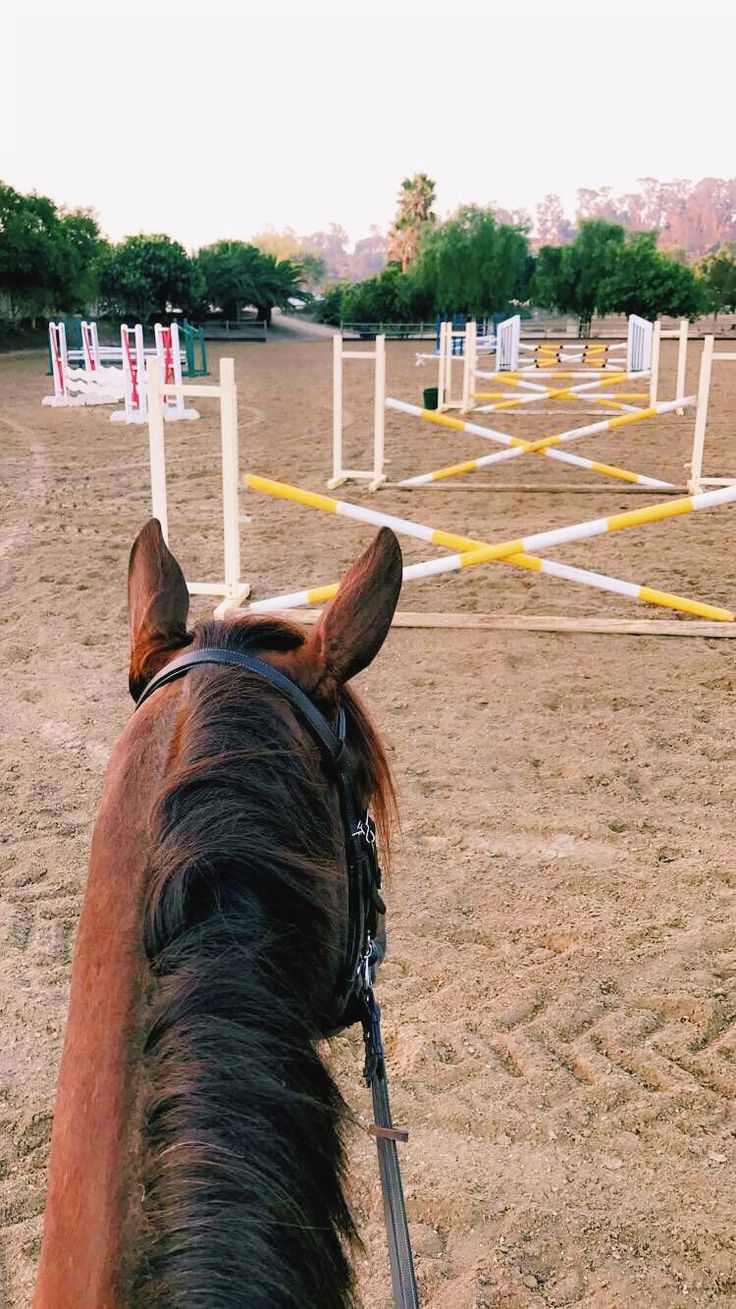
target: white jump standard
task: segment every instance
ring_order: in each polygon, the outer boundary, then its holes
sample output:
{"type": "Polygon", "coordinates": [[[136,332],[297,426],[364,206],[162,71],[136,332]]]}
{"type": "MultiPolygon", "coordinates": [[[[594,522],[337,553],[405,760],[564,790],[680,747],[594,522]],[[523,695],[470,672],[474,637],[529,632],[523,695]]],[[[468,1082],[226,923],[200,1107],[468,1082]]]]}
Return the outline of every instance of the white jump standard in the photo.
{"type": "MultiPolygon", "coordinates": [[[[674,411],[681,413],[694,399],[678,393],[674,400],[641,406],[627,401],[647,401],[647,392],[621,393],[620,401],[609,395],[590,395],[591,389],[601,386],[601,376],[615,384],[631,376],[642,379],[647,374],[610,371],[592,379],[588,370],[584,382],[557,390],[528,380],[523,372],[512,373],[502,370],[486,375],[522,391],[478,412],[511,411],[526,407],[543,397],[558,400],[592,399],[597,404],[614,406],[610,418],[560,432],[540,440],[526,440],[450,416],[437,409],[428,410],[385,395],[385,338],[377,337],[374,351],[346,351],[341,338],[335,336],[333,346],[333,470],[328,485],[329,490],[353,480],[366,483],[371,491],[385,484],[385,409],[397,411],[508,447],[507,451],[466,460],[414,476],[392,481],[391,485],[406,489],[427,486],[520,456],[524,452],[537,454],[607,477],[633,488],[649,488],[673,493],[682,491],[683,487],[670,481],[552,448],[674,411]],[[347,357],[375,362],[373,394],[374,425],[373,468],[364,472],[343,467],[343,360],[347,357]]],[[[638,337],[640,320],[631,319],[627,363],[641,364],[644,347],[638,337]]],[[[466,360],[472,360],[472,322],[465,328],[466,360]]],[[[576,372],[562,371],[557,378],[577,378],[576,372]]],[[[646,333],[643,337],[647,350],[652,341],[646,333]]]]}
{"type": "Polygon", "coordinates": [[[43,405],[55,407],[68,407],[102,405],[109,405],[121,401],[124,394],[123,368],[100,365],[99,352],[95,355],[89,343],[83,354],[85,368],[71,367],[67,346],[65,325],[62,321],[49,323],[49,335],[54,393],[41,399],[43,405]]]}
{"type": "Polygon", "coordinates": [[[81,356],[84,368],[71,367],[64,322],[48,324],[54,394],[43,398],[42,404],[56,407],[106,405],[124,402],[124,409],[115,411],[110,417],[113,422],[142,423],[147,420],[146,358],[154,356],[158,359],[162,375],[168,384],[176,388],[173,398],[167,397],[165,407],[166,421],[199,418],[197,410],[185,408],[179,389],[182,382],[182,359],[178,323],[165,327],[156,323],[154,350],[145,350],[142,324],[131,328],[122,323],[120,347],[100,347],[96,323],[81,323],[82,351],[71,352],[71,357],[81,356]],[[105,359],[117,359],[117,364],[107,364],[105,359]]]}
{"type": "Polygon", "coordinates": [[[339,334],[333,338],[333,470],[328,485],[332,490],[349,481],[367,482],[370,490],[376,490],[385,480],[384,466],[385,396],[385,334],[375,337],[374,349],[369,351],[345,350],[343,339],[339,334]],[[344,359],[374,361],[373,470],[362,470],[346,469],[343,465],[343,363],[344,359]]]}
{"type": "Polygon", "coordinates": [[[145,422],[147,418],[147,397],[146,360],[142,325],[138,324],[131,329],[127,324],[121,324],[122,365],[124,384],[124,409],[114,411],[109,418],[113,422],[124,422],[128,423],[145,422]]]}
{"type": "MultiPolygon", "coordinates": [[[[143,328],[139,324],[133,329],[134,346],[131,350],[131,329],[124,324],[121,328],[121,341],[125,387],[125,408],[111,414],[111,422],[142,423],[147,421],[147,390],[144,356],[152,357],[150,353],[143,350],[143,328]]],[[[153,354],[158,363],[160,377],[165,385],[177,388],[174,396],[164,393],[164,416],[166,421],[195,420],[200,416],[196,409],[185,407],[181,392],[182,380],[181,355],[178,324],[172,323],[168,328],[156,323],[154,330],[155,347],[153,354]]]]}
{"type": "Polygon", "coordinates": [[[186,397],[218,399],[220,403],[223,519],[224,580],[187,582],[190,595],[223,597],[214,611],[215,617],[222,617],[240,606],[250,593],[250,586],[242,580],[241,571],[239,524],[239,456],[237,414],[237,394],[234,377],[234,359],[220,359],[219,385],[195,384],[167,384],[162,377],[157,358],[147,360],[148,415],[152,513],[160,522],[165,542],[169,540],[165,440],[165,403],[170,400],[181,404],[186,397]]]}
{"type": "Polygon", "coordinates": [[[497,335],[496,371],[537,372],[544,368],[551,376],[561,364],[585,364],[585,373],[590,375],[596,372],[621,371],[623,360],[611,357],[625,351],[625,373],[638,374],[650,371],[653,324],[635,315],[629,316],[626,342],[589,342],[561,345],[545,342],[532,343],[521,340],[521,315],[516,315],[499,324],[497,335]]]}
{"type": "Polygon", "coordinates": [[[721,362],[736,362],[736,353],[732,351],[714,351],[715,340],[713,335],[707,335],[704,339],[700,370],[693,448],[689,470],[688,490],[696,493],[702,491],[708,485],[733,485],[736,481],[736,477],[711,477],[703,476],[705,441],[710,398],[711,381],[713,364],[721,362]]]}
{"type": "MultiPolygon", "coordinates": [[[[521,317],[516,314],[500,324],[497,331],[495,373],[478,369],[478,353],[474,321],[468,322],[464,330],[463,376],[461,397],[455,398],[452,392],[452,367],[453,361],[452,336],[441,332],[438,371],[438,409],[442,411],[458,409],[465,414],[475,407],[477,379],[512,380],[520,387],[530,375],[558,382],[562,377],[589,381],[589,386],[618,383],[626,377],[641,380],[652,378],[651,404],[656,402],[660,334],[651,323],[634,315],[629,316],[626,341],[616,342],[584,342],[579,344],[524,341],[521,336],[521,317]],[[570,365],[580,365],[579,371],[570,372],[570,365]]],[[[684,377],[683,330],[684,325],[684,352],[687,348],[687,324],[683,322],[677,335],[680,339],[680,353],[678,357],[678,381],[684,377]]],[[[676,393],[682,394],[683,381],[676,393]]]]}

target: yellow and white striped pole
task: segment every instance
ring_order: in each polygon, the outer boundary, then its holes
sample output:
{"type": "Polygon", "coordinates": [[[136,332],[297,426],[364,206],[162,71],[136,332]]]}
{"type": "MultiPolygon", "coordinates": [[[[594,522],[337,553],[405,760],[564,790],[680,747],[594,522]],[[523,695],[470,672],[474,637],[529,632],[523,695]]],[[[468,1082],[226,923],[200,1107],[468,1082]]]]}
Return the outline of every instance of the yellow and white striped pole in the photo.
{"type": "MultiPolygon", "coordinates": [[[[555,389],[545,386],[514,380],[511,385],[524,391],[523,395],[510,398],[492,393],[477,392],[473,394],[473,400],[491,400],[496,402],[476,407],[478,413],[488,413],[507,410],[529,405],[544,400],[573,400],[584,399],[591,403],[603,405],[608,408],[625,412],[635,412],[634,406],[625,403],[630,397],[625,394],[609,393],[593,395],[605,383],[613,385],[626,380],[626,373],[614,373],[607,379],[601,377],[593,381],[570,387],[555,389]]],[[[649,399],[645,394],[638,394],[635,399],[649,399]]]]}
{"type": "MultiPolygon", "coordinates": [[[[633,411],[634,405],[644,404],[649,398],[646,392],[604,392],[595,395],[579,394],[577,388],[556,392],[543,388],[538,395],[525,397],[524,403],[530,403],[534,400],[565,399],[575,400],[580,399],[593,403],[604,403],[610,408],[633,411]]],[[[473,393],[472,400],[495,401],[504,401],[508,399],[508,392],[491,391],[473,393]]],[[[480,413],[494,412],[498,405],[478,405],[474,411],[480,413]]],[[[595,386],[603,384],[599,382],[595,386]]]]}
{"type": "MultiPolygon", "coordinates": [[[[493,546],[361,506],[248,473],[245,480],[248,488],[323,511],[377,526],[389,526],[396,532],[462,552],[451,556],[404,567],[404,580],[428,576],[438,572],[453,571],[492,559],[573,582],[715,621],[734,621],[736,616],[728,610],[584,569],[537,557],[530,553],[531,543],[544,537],[554,537],[558,541],[583,539],[580,535],[563,535],[603,523],[616,521],[619,525],[583,532],[582,536],[599,534],[600,530],[612,531],[670,515],[659,511],[672,510],[673,504],[651,507],[572,528],[565,528],[522,541],[493,546]],[[620,521],[632,517],[637,521],[631,523],[620,521]]],[[[305,590],[258,601],[249,606],[251,612],[269,612],[327,602],[336,592],[336,585],[305,590]]],[[[731,499],[736,499],[736,487],[726,489],[732,492],[731,499]]],[[[672,502],[680,506],[683,501],[672,502]]]]}
{"type": "MultiPolygon", "coordinates": [[[[539,369],[532,366],[523,369],[490,371],[484,370],[475,370],[475,376],[480,379],[501,383],[507,381],[527,380],[531,378],[538,379],[567,380],[591,378],[600,373],[600,381],[609,381],[620,369],[620,365],[611,364],[604,368],[592,367],[580,370],[539,369]]],[[[643,381],[649,377],[649,370],[627,371],[624,376],[629,380],[643,381]]]]}
{"type": "Polygon", "coordinates": [[[506,450],[402,480],[399,484],[404,487],[418,486],[445,479],[517,457],[524,453],[539,454],[623,481],[662,490],[676,489],[672,483],[567,453],[552,447],[651,418],[693,402],[694,397],[686,397],[563,432],[539,440],[529,441],[429,410],[392,398],[386,398],[386,407],[455,430],[464,431],[505,446],[506,450]]]}

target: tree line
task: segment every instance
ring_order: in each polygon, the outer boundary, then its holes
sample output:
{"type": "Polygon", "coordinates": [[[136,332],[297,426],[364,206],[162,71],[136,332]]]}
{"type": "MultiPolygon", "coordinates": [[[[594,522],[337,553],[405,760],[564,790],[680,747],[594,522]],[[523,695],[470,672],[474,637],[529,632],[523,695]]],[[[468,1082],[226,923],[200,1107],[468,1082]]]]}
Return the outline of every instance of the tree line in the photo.
{"type": "Polygon", "coordinates": [[[311,299],[304,287],[307,270],[302,264],[238,240],[214,242],[191,255],[178,242],[163,234],[131,236],[116,244],[104,239],[94,213],[82,209],[66,211],[44,196],[22,194],[0,182],[0,317],[15,323],[67,313],[86,312],[94,305],[99,314],[147,323],[178,311],[197,320],[211,317],[214,308],[233,320],[244,306],[251,306],[259,317],[269,322],[273,308],[311,299]]]}
{"type": "MultiPolygon", "coordinates": [[[[407,323],[457,313],[487,318],[531,305],[578,317],[582,334],[588,331],[593,314],[636,313],[648,318],[664,315],[689,317],[736,310],[736,250],[729,244],[691,266],[680,256],[657,249],[657,231],[627,231],[623,224],[595,216],[582,220],[573,239],[545,244],[533,251],[524,217],[470,204],[443,223],[436,218],[434,181],[420,173],[402,181],[396,217],[386,240],[387,265],[361,282],[337,281],[315,300],[313,311],[323,322],[407,323]]],[[[268,322],[274,308],[310,304],[330,265],[319,249],[290,231],[261,233],[250,241],[220,240],[191,254],[165,234],[129,236],[117,244],[106,240],[90,210],[63,210],[46,197],[22,194],[0,183],[0,317],[14,323],[93,309],[99,314],[146,322],[180,312],[200,322],[216,312],[233,319],[247,305],[268,322]]],[[[336,228],[331,239],[343,250],[345,234],[336,228]]]]}
{"type": "Polygon", "coordinates": [[[736,248],[728,245],[691,266],[682,255],[665,253],[657,247],[657,231],[627,231],[622,224],[598,218],[582,219],[574,238],[563,244],[541,245],[534,254],[524,222],[503,221],[493,209],[469,205],[441,224],[434,213],[435,186],[425,174],[418,174],[402,183],[395,222],[389,234],[388,266],[377,275],[356,284],[336,284],[325,294],[316,309],[323,322],[382,323],[422,321],[436,314],[492,318],[528,305],[578,317],[581,336],[588,334],[593,315],[634,313],[651,320],[660,315],[694,318],[704,314],[736,310],[736,248]]]}
{"type": "MultiPolygon", "coordinates": [[[[547,194],[532,210],[492,207],[497,222],[519,227],[529,234],[530,247],[535,254],[541,246],[566,244],[574,240],[583,221],[598,219],[615,223],[632,232],[657,230],[659,248],[667,252],[682,251],[689,262],[736,243],[736,180],[707,177],[694,183],[683,178],[668,183],[649,178],[639,179],[638,190],[616,196],[611,187],[578,189],[574,217],[568,215],[558,194],[547,194]]],[[[402,262],[411,251],[413,235],[410,214],[413,205],[422,205],[424,183],[434,186],[423,173],[402,182],[402,205],[398,217],[409,217],[409,223],[395,225],[389,236],[372,226],[369,236],[356,241],[350,252],[348,232],[335,223],[329,229],[300,236],[290,227],[279,233],[269,230],[252,237],[253,244],[297,261],[316,258],[319,267],[311,289],[342,281],[351,284],[377,274],[387,262],[402,262]]]]}

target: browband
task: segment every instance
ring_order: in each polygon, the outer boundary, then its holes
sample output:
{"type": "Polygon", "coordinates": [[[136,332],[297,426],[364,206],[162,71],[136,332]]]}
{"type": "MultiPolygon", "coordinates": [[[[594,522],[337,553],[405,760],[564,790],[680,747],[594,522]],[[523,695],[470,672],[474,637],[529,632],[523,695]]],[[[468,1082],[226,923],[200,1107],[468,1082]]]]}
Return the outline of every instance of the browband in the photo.
{"type": "Polygon", "coordinates": [[[280,690],[306,720],[329,761],[342,772],[345,765],[345,713],[341,706],[336,732],[305,693],[288,677],[270,664],[248,653],[232,649],[205,647],[197,650],[184,653],[173,660],[151,679],[136,702],[136,710],[147,700],[156,689],[179,678],[191,668],[200,665],[216,665],[243,668],[261,677],[280,690]]]}

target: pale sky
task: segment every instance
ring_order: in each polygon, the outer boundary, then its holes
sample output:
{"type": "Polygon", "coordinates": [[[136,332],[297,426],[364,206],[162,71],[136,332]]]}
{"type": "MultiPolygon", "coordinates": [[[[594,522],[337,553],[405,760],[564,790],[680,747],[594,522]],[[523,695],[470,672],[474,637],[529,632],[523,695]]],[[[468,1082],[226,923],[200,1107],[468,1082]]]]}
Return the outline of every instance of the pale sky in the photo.
{"type": "Polygon", "coordinates": [[[296,0],[136,0],[53,3],[15,0],[16,16],[0,20],[0,178],[20,190],[37,190],[68,206],[93,206],[107,236],[164,231],[191,249],[222,237],[246,238],[268,225],[307,233],[337,221],[355,238],[391,224],[401,178],[421,170],[436,181],[441,216],[464,202],[530,208],[548,192],[557,192],[572,215],[577,187],[635,189],[639,177],[665,179],[736,175],[732,66],[736,35],[736,0],[587,0],[484,0],[386,0],[300,3],[296,0]]]}

